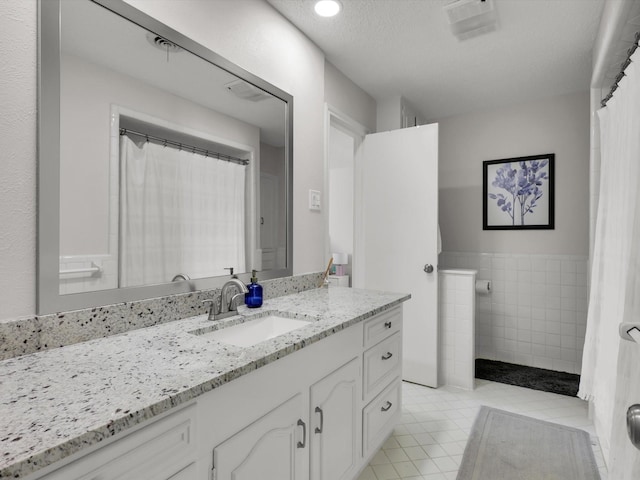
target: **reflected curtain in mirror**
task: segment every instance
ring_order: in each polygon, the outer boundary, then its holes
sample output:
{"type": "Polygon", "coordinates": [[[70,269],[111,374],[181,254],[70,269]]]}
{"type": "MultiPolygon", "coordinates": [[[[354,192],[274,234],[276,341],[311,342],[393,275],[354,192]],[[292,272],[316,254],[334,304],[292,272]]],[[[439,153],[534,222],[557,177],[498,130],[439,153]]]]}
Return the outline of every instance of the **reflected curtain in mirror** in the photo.
{"type": "Polygon", "coordinates": [[[245,166],[144,141],[138,144],[126,136],[120,137],[121,182],[120,216],[121,222],[121,246],[120,287],[170,282],[174,276],[181,273],[193,278],[224,275],[226,267],[232,266],[239,271],[245,271],[245,166]]]}

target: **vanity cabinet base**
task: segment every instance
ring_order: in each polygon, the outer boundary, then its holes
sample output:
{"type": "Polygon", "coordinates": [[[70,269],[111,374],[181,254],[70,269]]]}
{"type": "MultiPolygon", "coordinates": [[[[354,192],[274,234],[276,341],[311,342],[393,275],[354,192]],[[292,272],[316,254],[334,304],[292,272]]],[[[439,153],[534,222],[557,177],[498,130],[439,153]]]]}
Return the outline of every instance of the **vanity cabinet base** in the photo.
{"type": "Polygon", "coordinates": [[[396,307],[370,319],[347,328],[200,396],[189,404],[107,440],[103,445],[77,455],[30,476],[26,480],[251,480],[353,480],[368,463],[398,422],[401,412],[401,363],[402,307],[396,307]]]}

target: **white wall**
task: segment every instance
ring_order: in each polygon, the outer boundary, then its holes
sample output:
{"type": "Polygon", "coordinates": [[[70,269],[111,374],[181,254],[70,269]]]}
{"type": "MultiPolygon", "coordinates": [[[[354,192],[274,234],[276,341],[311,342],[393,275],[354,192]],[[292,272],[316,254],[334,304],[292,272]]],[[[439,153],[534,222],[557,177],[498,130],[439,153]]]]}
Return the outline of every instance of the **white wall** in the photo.
{"type": "Polygon", "coordinates": [[[440,266],[479,269],[478,278],[492,280],[495,289],[488,297],[478,299],[476,306],[476,350],[479,357],[575,373],[580,370],[585,331],[587,304],[587,263],[589,243],[589,137],[590,131],[589,92],[551,98],[526,104],[443,119],[440,123],[439,212],[443,249],[440,266]],[[555,230],[482,231],[482,161],[524,156],[555,152],[555,230]]]}
{"type": "Polygon", "coordinates": [[[0,119],[0,163],[2,167],[0,180],[0,320],[34,313],[35,306],[36,194],[36,77],[37,53],[37,10],[35,0],[23,1],[0,1],[0,59],[0,101],[2,108],[0,119]]]}
{"type": "Polygon", "coordinates": [[[588,255],[589,189],[589,125],[590,119],[589,92],[551,98],[531,103],[440,120],[439,216],[444,250],[466,252],[588,255]],[[555,230],[482,231],[482,161],[532,155],[555,153],[555,230]]]}
{"type": "MultiPolygon", "coordinates": [[[[331,253],[347,253],[350,258],[353,254],[354,212],[354,155],[355,147],[353,137],[332,126],[330,133],[331,142],[329,148],[329,226],[330,248],[331,253]]],[[[348,268],[347,273],[352,273],[348,268]]]]}
{"type": "Polygon", "coordinates": [[[400,95],[378,100],[377,115],[377,131],[380,132],[398,129],[402,127],[402,98],[400,95]]]}
{"type": "Polygon", "coordinates": [[[354,83],[333,65],[329,62],[325,62],[325,101],[334,108],[341,112],[349,115],[349,117],[365,127],[369,132],[376,132],[376,102],[372,97],[354,83]]]}

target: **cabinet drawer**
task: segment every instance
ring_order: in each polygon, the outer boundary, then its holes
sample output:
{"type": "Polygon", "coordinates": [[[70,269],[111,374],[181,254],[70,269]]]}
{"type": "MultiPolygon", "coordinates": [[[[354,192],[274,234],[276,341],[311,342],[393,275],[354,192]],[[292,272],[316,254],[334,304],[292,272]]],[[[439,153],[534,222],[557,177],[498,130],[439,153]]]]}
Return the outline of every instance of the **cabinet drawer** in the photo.
{"type": "Polygon", "coordinates": [[[382,313],[368,320],[364,324],[364,347],[367,348],[377,343],[401,329],[402,315],[402,311],[401,307],[397,307],[382,313]]]}
{"type": "MultiPolygon", "coordinates": [[[[156,421],[145,427],[81,458],[42,478],[48,480],[120,480],[137,479],[135,480],[169,478],[179,473],[195,460],[193,421],[195,414],[194,405],[156,421]]],[[[181,478],[179,474],[176,478],[181,478]]]]}
{"type": "Polygon", "coordinates": [[[400,367],[401,360],[402,340],[400,332],[396,332],[395,334],[372,347],[364,353],[363,397],[366,401],[374,396],[386,385],[390,382],[393,377],[399,376],[401,372],[400,367]]]}
{"type": "Polygon", "coordinates": [[[401,412],[401,381],[398,376],[390,385],[371,402],[367,406],[363,411],[363,456],[366,457],[371,453],[378,449],[389,435],[400,418],[401,412]]]}

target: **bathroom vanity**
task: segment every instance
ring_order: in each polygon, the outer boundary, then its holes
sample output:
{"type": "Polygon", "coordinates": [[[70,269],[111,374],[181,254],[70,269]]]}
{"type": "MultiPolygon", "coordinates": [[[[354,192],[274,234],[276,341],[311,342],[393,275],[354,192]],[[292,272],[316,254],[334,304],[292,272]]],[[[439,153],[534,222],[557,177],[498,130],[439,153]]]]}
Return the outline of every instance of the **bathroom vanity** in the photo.
{"type": "Polygon", "coordinates": [[[0,460],[0,477],[55,480],[160,479],[354,479],[391,432],[401,412],[402,302],[410,298],[406,295],[339,288],[321,288],[267,300],[257,314],[247,309],[215,326],[203,315],[0,362],[4,401],[0,409],[4,456],[0,460]],[[217,331],[251,324],[268,313],[302,324],[297,328],[245,347],[214,338],[217,331]]]}

